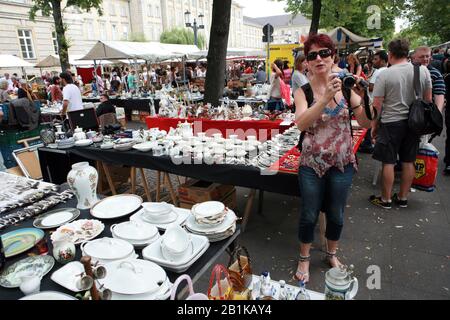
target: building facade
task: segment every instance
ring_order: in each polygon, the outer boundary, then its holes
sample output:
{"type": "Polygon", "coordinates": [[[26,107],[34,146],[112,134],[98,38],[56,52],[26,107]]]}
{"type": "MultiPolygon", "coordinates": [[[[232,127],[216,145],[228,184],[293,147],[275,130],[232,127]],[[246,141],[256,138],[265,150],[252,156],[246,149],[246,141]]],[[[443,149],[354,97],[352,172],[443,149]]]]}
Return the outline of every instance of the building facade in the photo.
{"type": "MultiPolygon", "coordinates": [[[[202,14],[205,28],[198,32],[205,37],[206,47],[209,43],[209,32],[211,25],[213,0],[103,0],[102,10],[103,14],[99,15],[95,8],[88,13],[75,7],[66,8],[63,13],[63,20],[67,27],[66,35],[70,46],[69,51],[70,56],[82,56],[99,40],[128,40],[139,37],[148,41],[159,41],[161,32],[175,28],[185,28],[185,12],[189,11],[191,15],[191,22],[202,14]]],[[[57,54],[58,50],[54,25],[52,17],[44,17],[38,14],[34,22],[29,19],[29,12],[32,5],[32,0],[0,0],[0,30],[2,37],[0,44],[0,53],[16,55],[32,63],[36,63],[51,54],[57,54]]],[[[232,5],[228,48],[239,48],[262,49],[266,46],[262,41],[262,27],[267,23],[271,23],[275,28],[274,39],[276,43],[285,43],[288,38],[293,42],[298,39],[300,34],[306,34],[309,30],[310,21],[299,15],[294,19],[289,15],[258,18],[243,17],[243,7],[233,1],[232,5]]]]}

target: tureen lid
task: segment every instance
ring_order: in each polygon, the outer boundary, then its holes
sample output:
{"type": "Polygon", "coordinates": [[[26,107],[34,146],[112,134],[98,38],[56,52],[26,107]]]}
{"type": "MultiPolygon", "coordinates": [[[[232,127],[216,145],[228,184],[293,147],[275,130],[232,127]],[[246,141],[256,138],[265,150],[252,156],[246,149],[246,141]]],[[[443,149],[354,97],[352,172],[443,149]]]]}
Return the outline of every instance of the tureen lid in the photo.
{"type": "Polygon", "coordinates": [[[93,240],[86,243],[82,246],[82,248],[86,254],[95,258],[100,259],[118,259],[125,258],[133,252],[134,248],[129,242],[120,239],[110,238],[105,237],[105,238],[93,240]]]}
{"type": "Polygon", "coordinates": [[[123,239],[142,241],[149,239],[155,236],[158,230],[155,226],[145,223],[141,223],[137,221],[128,221],[116,225],[113,229],[114,233],[119,237],[123,239]]]}

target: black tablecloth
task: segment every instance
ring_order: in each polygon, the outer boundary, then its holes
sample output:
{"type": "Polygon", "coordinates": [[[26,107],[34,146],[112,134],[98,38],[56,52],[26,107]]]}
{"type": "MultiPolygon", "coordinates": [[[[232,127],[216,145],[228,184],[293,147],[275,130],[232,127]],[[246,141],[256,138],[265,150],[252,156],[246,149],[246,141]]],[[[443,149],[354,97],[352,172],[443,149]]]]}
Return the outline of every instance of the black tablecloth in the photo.
{"type": "MultiPolygon", "coordinates": [[[[133,110],[145,111],[149,112],[150,110],[149,104],[151,99],[147,98],[136,98],[122,99],[110,98],[111,103],[117,107],[123,107],[128,115],[133,110]]],[[[83,102],[87,102],[98,103],[100,98],[83,98],[83,102]]],[[[159,104],[160,100],[158,99],[154,99],[154,103],[156,112],[158,112],[159,108],[159,104]]]]}
{"type": "MultiPolygon", "coordinates": [[[[198,280],[202,273],[207,272],[211,269],[214,262],[236,239],[240,233],[240,227],[237,225],[237,231],[232,237],[218,242],[211,243],[208,249],[185,273],[191,276],[194,281],[198,280]]],[[[75,293],[59,285],[50,279],[51,274],[63,266],[56,261],[51,271],[42,279],[40,291],[59,291],[74,296],[75,293]]],[[[4,288],[0,286],[0,300],[15,299],[20,299],[23,295],[19,288],[4,288]]],[[[129,215],[124,217],[110,220],[101,220],[105,225],[105,230],[96,238],[107,237],[112,237],[110,229],[111,225],[129,220],[129,215]]],[[[18,225],[12,226],[4,230],[2,234],[12,231],[16,229],[32,227],[33,219],[28,219],[18,225]]],[[[33,253],[35,249],[30,249],[29,251],[7,259],[7,267],[15,262],[27,257],[29,253],[33,253]]],[[[59,208],[70,207],[76,207],[77,201],[75,198],[65,203],[51,209],[51,210],[59,208]]],[[[82,214],[76,219],[93,219],[88,210],[80,210],[82,214]]],[[[48,244],[49,251],[48,255],[52,255],[52,246],[48,229],[44,234],[48,244]]],[[[173,282],[180,274],[167,271],[168,278],[173,282]]],[[[81,260],[81,249],[77,244],[77,253],[76,260],[81,260]]],[[[138,254],[140,259],[142,259],[141,249],[136,249],[136,253],[138,254]]]]}
{"type": "Polygon", "coordinates": [[[68,149],[68,153],[72,154],[92,160],[98,160],[111,164],[132,166],[142,168],[152,169],[211,182],[244,187],[282,194],[300,196],[297,175],[282,173],[267,175],[262,174],[260,170],[252,166],[238,165],[216,164],[211,165],[205,164],[182,164],[178,165],[173,163],[170,157],[165,156],[159,157],[153,156],[151,152],[143,152],[132,150],[123,152],[114,150],[103,150],[97,147],[76,147],[68,149]]]}

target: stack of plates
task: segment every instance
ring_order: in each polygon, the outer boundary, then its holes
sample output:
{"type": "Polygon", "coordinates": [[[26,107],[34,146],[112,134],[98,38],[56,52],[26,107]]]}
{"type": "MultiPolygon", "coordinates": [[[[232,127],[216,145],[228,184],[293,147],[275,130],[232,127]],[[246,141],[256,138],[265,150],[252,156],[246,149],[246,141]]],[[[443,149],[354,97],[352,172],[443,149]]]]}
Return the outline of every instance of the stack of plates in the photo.
{"type": "Polygon", "coordinates": [[[170,294],[171,284],[164,269],[151,261],[136,259],[137,260],[119,261],[115,261],[104,265],[107,271],[105,278],[97,281],[112,291],[112,300],[150,300],[167,299],[170,294]]]}
{"type": "Polygon", "coordinates": [[[162,252],[161,242],[162,238],[159,239],[143,249],[142,254],[144,259],[152,261],[163,267],[168,270],[178,273],[184,272],[198,260],[208,249],[210,244],[208,239],[206,236],[191,234],[191,241],[185,255],[178,260],[172,261],[164,256],[162,252]]]}
{"type": "Polygon", "coordinates": [[[200,224],[211,225],[216,225],[222,223],[225,218],[227,214],[227,209],[223,203],[216,201],[208,201],[201,203],[197,204],[192,207],[191,212],[194,216],[196,223],[200,224]]]}
{"type": "Polygon", "coordinates": [[[137,221],[128,221],[118,224],[114,224],[111,226],[111,230],[113,237],[124,240],[132,244],[134,247],[141,248],[148,245],[157,240],[160,236],[158,230],[155,226],[137,221]]]}
{"type": "Polygon", "coordinates": [[[210,242],[220,241],[229,237],[235,232],[236,228],[236,222],[237,218],[234,212],[230,209],[228,209],[225,218],[221,223],[213,225],[199,224],[195,219],[194,215],[190,215],[186,221],[186,229],[194,234],[206,236],[210,242]]]}
{"type": "Polygon", "coordinates": [[[177,224],[181,226],[184,224],[187,218],[190,214],[190,211],[186,209],[182,209],[171,206],[171,210],[167,214],[163,214],[159,217],[153,216],[148,214],[145,209],[142,209],[130,217],[130,221],[138,221],[153,225],[160,230],[166,230],[170,224],[177,224]]]}

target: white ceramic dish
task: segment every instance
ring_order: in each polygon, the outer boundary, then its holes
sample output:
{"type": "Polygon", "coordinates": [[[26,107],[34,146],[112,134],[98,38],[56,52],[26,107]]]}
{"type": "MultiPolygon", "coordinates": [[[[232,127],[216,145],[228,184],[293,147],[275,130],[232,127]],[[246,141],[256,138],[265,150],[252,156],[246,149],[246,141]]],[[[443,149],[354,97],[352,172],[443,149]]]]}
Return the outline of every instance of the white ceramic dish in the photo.
{"type": "Polygon", "coordinates": [[[92,207],[90,211],[91,215],[99,219],[112,219],[128,215],[139,208],[143,202],[142,198],[136,195],[128,194],[123,194],[121,195],[117,195],[106,198],[98,202],[92,207]]]}
{"type": "Polygon", "coordinates": [[[199,256],[200,252],[205,251],[209,246],[209,241],[207,237],[201,235],[191,234],[192,244],[192,248],[186,256],[181,259],[176,261],[172,261],[168,259],[162,254],[161,245],[161,238],[148,246],[142,250],[142,255],[144,259],[152,261],[160,265],[168,267],[177,267],[191,265],[201,256],[199,256]]]}
{"type": "Polygon", "coordinates": [[[201,203],[197,204],[192,207],[191,211],[196,217],[201,218],[212,218],[221,215],[221,213],[225,210],[225,206],[222,202],[216,201],[208,201],[201,203]]]}
{"type": "Polygon", "coordinates": [[[142,206],[147,213],[157,215],[161,214],[165,214],[173,210],[174,206],[165,202],[146,202],[142,203],[142,206]]]}
{"type": "Polygon", "coordinates": [[[153,142],[146,142],[133,145],[133,147],[132,148],[142,152],[147,152],[151,150],[157,146],[159,144],[155,141],[151,141],[153,142]]]}
{"type": "Polygon", "coordinates": [[[168,278],[163,284],[162,284],[160,288],[157,292],[153,293],[148,293],[133,295],[120,294],[112,291],[112,295],[111,300],[166,300],[170,297],[172,286],[173,285],[168,278]]]}
{"type": "Polygon", "coordinates": [[[33,226],[37,228],[45,229],[49,229],[58,227],[62,225],[70,222],[76,219],[80,214],[80,210],[73,208],[65,208],[61,209],[58,209],[50,211],[40,216],[33,221],[33,226]]]}
{"type": "Polygon", "coordinates": [[[78,279],[80,279],[80,274],[84,273],[85,271],[83,264],[77,261],[73,261],[68,263],[56,271],[51,275],[51,279],[58,284],[67,289],[74,292],[79,292],[83,290],[78,289],[76,284],[78,279]]]}
{"type": "Polygon", "coordinates": [[[169,224],[177,220],[178,216],[176,212],[175,211],[171,211],[166,214],[160,215],[149,215],[148,212],[144,212],[141,216],[144,221],[148,223],[155,224],[169,224]]]}
{"type": "Polygon", "coordinates": [[[105,265],[107,272],[106,277],[100,281],[107,288],[116,293],[128,295],[145,294],[157,293],[167,280],[166,272],[159,266],[151,261],[136,259],[137,260],[117,261],[105,265]]]}
{"type": "Polygon", "coordinates": [[[124,240],[115,238],[106,238],[97,239],[92,241],[82,243],[80,247],[84,253],[96,259],[103,260],[111,260],[122,259],[127,257],[134,252],[134,248],[131,244],[124,240]]]}
{"type": "Polygon", "coordinates": [[[76,220],[68,224],[59,227],[51,236],[51,240],[60,239],[64,236],[67,236],[69,240],[75,244],[79,244],[86,241],[93,239],[103,232],[104,228],[104,225],[101,221],[93,219],[82,219],[80,220],[76,220]]]}
{"type": "MultiPolygon", "coordinates": [[[[124,239],[116,235],[113,230],[112,234],[113,238],[116,238],[127,241],[128,242],[138,249],[141,249],[145,247],[154,242],[160,238],[160,236],[159,232],[153,237],[144,241],[135,241],[127,239],[124,239]]],[[[151,224],[146,224],[149,225],[151,224]]]]}
{"type": "Polygon", "coordinates": [[[88,139],[81,139],[83,140],[79,140],[75,142],[75,146],[79,146],[82,147],[91,145],[93,142],[92,140],[88,139]]]}
{"type": "Polygon", "coordinates": [[[215,234],[223,232],[227,230],[232,225],[236,222],[237,218],[234,212],[230,209],[228,209],[228,212],[223,222],[219,224],[215,225],[198,224],[195,219],[194,215],[189,215],[186,221],[186,227],[190,230],[196,233],[203,234],[215,234]]]}
{"type": "MultiPolygon", "coordinates": [[[[160,230],[166,230],[166,228],[171,224],[163,223],[152,223],[145,221],[142,217],[143,212],[144,214],[144,209],[141,209],[141,210],[131,216],[130,215],[130,220],[133,221],[141,221],[145,223],[149,223],[155,226],[160,230]]],[[[190,214],[190,210],[186,209],[176,208],[173,211],[177,213],[177,217],[176,221],[172,222],[177,224],[181,226],[183,225],[190,214]]]]}
{"type": "Polygon", "coordinates": [[[117,237],[128,241],[144,242],[149,240],[153,238],[158,234],[158,230],[155,226],[144,223],[137,221],[128,221],[118,224],[113,224],[110,229],[113,235],[116,235],[117,237]]]}
{"type": "Polygon", "coordinates": [[[76,298],[66,294],[54,291],[45,291],[26,296],[20,299],[21,300],[77,300],[76,298]]]}
{"type": "Polygon", "coordinates": [[[115,146],[114,145],[113,143],[105,143],[101,144],[100,148],[103,149],[111,149],[115,146]]]}

